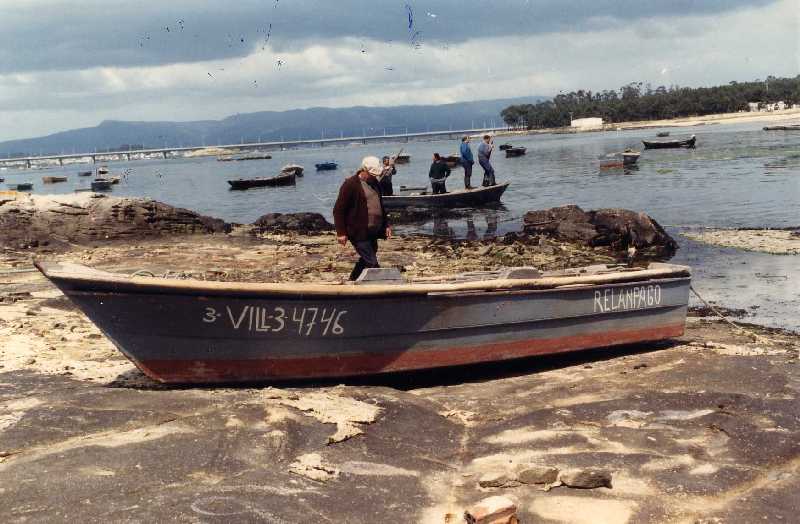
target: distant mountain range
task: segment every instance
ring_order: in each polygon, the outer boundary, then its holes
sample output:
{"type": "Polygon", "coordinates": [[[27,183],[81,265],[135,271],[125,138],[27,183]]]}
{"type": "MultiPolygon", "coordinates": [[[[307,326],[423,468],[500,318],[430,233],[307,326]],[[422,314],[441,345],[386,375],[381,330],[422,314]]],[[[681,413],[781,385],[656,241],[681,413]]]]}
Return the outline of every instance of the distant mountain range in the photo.
{"type": "Polygon", "coordinates": [[[231,144],[244,142],[271,141],[374,135],[420,132],[453,129],[467,129],[494,125],[502,126],[501,110],[511,105],[540,102],[548,97],[533,96],[520,98],[487,100],[437,105],[399,106],[387,107],[312,108],[276,112],[272,111],[238,114],[219,120],[184,122],[158,122],[104,121],[96,127],[71,130],[40,137],[0,142],[0,158],[19,156],[112,150],[131,145],[147,148],[231,144]]]}

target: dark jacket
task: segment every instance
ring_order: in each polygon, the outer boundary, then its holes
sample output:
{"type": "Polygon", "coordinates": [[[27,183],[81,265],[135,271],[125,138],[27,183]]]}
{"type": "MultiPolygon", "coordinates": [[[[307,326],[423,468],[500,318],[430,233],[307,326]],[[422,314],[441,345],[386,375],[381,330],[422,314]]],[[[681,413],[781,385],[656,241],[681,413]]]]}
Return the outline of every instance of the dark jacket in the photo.
{"type": "Polygon", "coordinates": [[[451,171],[447,165],[445,161],[440,159],[439,161],[434,161],[431,165],[429,172],[429,178],[436,181],[443,181],[450,175],[451,171]]]}
{"type": "MultiPolygon", "coordinates": [[[[350,240],[357,241],[369,239],[368,224],[368,210],[366,197],[362,188],[359,176],[357,174],[345,179],[340,189],[333,211],[335,229],[338,236],[346,235],[350,240]]],[[[369,177],[367,183],[378,192],[381,202],[383,221],[380,231],[379,238],[386,238],[386,229],[389,225],[383,203],[381,190],[378,181],[373,177],[369,177]]]]}
{"type": "Polygon", "coordinates": [[[393,189],[392,178],[397,172],[395,166],[390,166],[390,169],[384,168],[384,176],[380,179],[379,184],[381,188],[382,196],[393,196],[393,189]]]}

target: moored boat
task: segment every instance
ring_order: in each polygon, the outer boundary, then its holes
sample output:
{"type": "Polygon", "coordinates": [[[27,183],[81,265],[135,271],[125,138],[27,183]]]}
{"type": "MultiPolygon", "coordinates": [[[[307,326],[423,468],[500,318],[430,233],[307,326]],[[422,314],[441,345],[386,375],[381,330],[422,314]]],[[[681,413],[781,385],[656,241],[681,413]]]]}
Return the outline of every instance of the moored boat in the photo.
{"type": "Polygon", "coordinates": [[[627,149],[620,153],[614,153],[607,156],[606,158],[612,158],[612,160],[599,164],[601,169],[610,169],[628,167],[635,165],[639,158],[641,153],[630,149],[627,149]]]}
{"type": "Polygon", "coordinates": [[[407,164],[410,162],[410,158],[411,158],[409,154],[400,154],[398,155],[394,155],[392,158],[394,159],[394,163],[397,164],[407,164]]]}
{"type": "Polygon", "coordinates": [[[230,189],[235,190],[243,190],[258,187],[270,187],[296,185],[296,175],[293,173],[285,173],[270,178],[261,177],[250,179],[229,180],[230,189]]]}
{"type": "Polygon", "coordinates": [[[77,176],[84,177],[92,176],[92,171],[79,171],[77,176]]]}
{"type": "Polygon", "coordinates": [[[800,124],[790,124],[786,125],[767,126],[763,127],[763,130],[768,131],[800,131],[800,124]]]}
{"type": "Polygon", "coordinates": [[[299,165],[293,164],[288,164],[281,169],[281,174],[293,174],[297,176],[302,177],[304,173],[304,167],[299,165]]]}
{"type": "Polygon", "coordinates": [[[116,185],[120,183],[121,179],[122,178],[118,176],[114,176],[108,178],[112,185],[116,185]]]}
{"type": "Polygon", "coordinates": [[[514,146],[508,143],[506,143],[498,146],[498,149],[502,151],[504,151],[513,148],[514,146]]]}
{"type": "Polygon", "coordinates": [[[449,155],[441,157],[450,169],[462,166],[461,159],[459,155],[449,155]]]}
{"type": "Polygon", "coordinates": [[[656,135],[656,137],[662,138],[667,137],[671,134],[670,133],[669,131],[661,131],[663,132],[658,132],[656,135]]]}
{"type": "Polygon", "coordinates": [[[696,136],[692,135],[689,139],[683,140],[650,141],[642,140],[645,149],[653,149],[676,148],[694,148],[696,144],[696,136]]]}
{"type": "Polygon", "coordinates": [[[524,147],[512,147],[505,150],[506,156],[507,157],[517,157],[522,156],[526,154],[526,148],[524,147]]]}
{"type": "Polygon", "coordinates": [[[420,193],[416,194],[407,194],[383,197],[383,203],[386,208],[423,207],[449,208],[472,207],[499,202],[502,195],[510,184],[506,183],[485,187],[480,187],[468,190],[464,189],[441,194],[420,193]]]}
{"type": "Polygon", "coordinates": [[[107,166],[101,166],[97,168],[96,172],[98,176],[105,175],[109,173],[109,170],[107,166]]]}
{"type": "MultiPolygon", "coordinates": [[[[639,269],[600,266],[541,273],[532,268],[512,268],[497,272],[481,272],[407,282],[396,272],[377,270],[380,280],[366,281],[356,285],[292,283],[244,283],[183,280],[113,274],[70,263],[36,263],[36,267],[94,322],[125,356],[152,379],[169,383],[216,383],[355,376],[496,361],[666,339],[683,335],[691,275],[689,267],[658,263],[639,269]]],[[[366,271],[367,280],[375,270],[366,271]]]]}
{"type": "Polygon", "coordinates": [[[18,183],[16,184],[7,184],[7,187],[12,190],[21,191],[25,191],[32,190],[33,188],[33,183],[18,183]]]}
{"type": "Polygon", "coordinates": [[[112,187],[113,183],[110,179],[104,178],[95,178],[91,183],[91,191],[109,191],[112,187]]]}
{"type": "Polygon", "coordinates": [[[44,176],[46,177],[42,177],[42,179],[43,183],[48,184],[56,183],[65,182],[67,181],[67,177],[61,176],[44,176]]]}
{"type": "Polygon", "coordinates": [[[318,171],[335,170],[338,168],[338,164],[335,162],[331,161],[329,162],[324,162],[315,164],[316,170],[318,171]]]}

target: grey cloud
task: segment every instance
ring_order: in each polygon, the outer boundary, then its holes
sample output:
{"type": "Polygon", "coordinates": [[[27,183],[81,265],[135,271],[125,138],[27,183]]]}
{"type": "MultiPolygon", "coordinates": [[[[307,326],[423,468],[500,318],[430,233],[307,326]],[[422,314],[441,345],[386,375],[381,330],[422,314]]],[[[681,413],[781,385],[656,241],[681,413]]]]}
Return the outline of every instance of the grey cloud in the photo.
{"type": "Polygon", "coordinates": [[[296,50],[316,40],[349,37],[408,43],[414,31],[420,31],[423,43],[457,43],[476,38],[609,29],[635,20],[701,14],[718,14],[742,8],[764,6],[777,0],[601,0],[565,2],[561,0],[508,0],[492,3],[481,0],[400,1],[396,0],[307,0],[303,1],[241,0],[200,4],[187,0],[165,2],[93,1],[79,3],[41,0],[0,7],[0,74],[15,72],[84,69],[99,66],[129,67],[225,59],[247,55],[266,42],[269,31],[269,44],[277,51],[296,50]],[[406,4],[413,9],[415,26],[409,31],[406,4]]]}

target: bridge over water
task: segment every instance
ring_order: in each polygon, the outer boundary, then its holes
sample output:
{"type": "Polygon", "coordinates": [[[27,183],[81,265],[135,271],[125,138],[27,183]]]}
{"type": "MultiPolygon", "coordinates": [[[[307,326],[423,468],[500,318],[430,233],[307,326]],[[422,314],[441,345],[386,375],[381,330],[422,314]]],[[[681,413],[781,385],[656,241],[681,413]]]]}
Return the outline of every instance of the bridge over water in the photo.
{"type": "Polygon", "coordinates": [[[255,142],[235,144],[156,148],[118,151],[77,153],[8,158],[0,158],[0,165],[24,164],[27,168],[39,162],[56,160],[62,165],[65,160],[90,158],[93,163],[102,162],[124,158],[129,160],[146,156],[161,155],[166,159],[209,148],[238,151],[262,150],[266,151],[305,147],[322,147],[341,144],[359,143],[364,144],[379,142],[407,142],[411,140],[438,139],[457,139],[465,135],[471,135],[509,131],[508,127],[484,128],[411,133],[331,138],[270,142],[255,142]]]}

